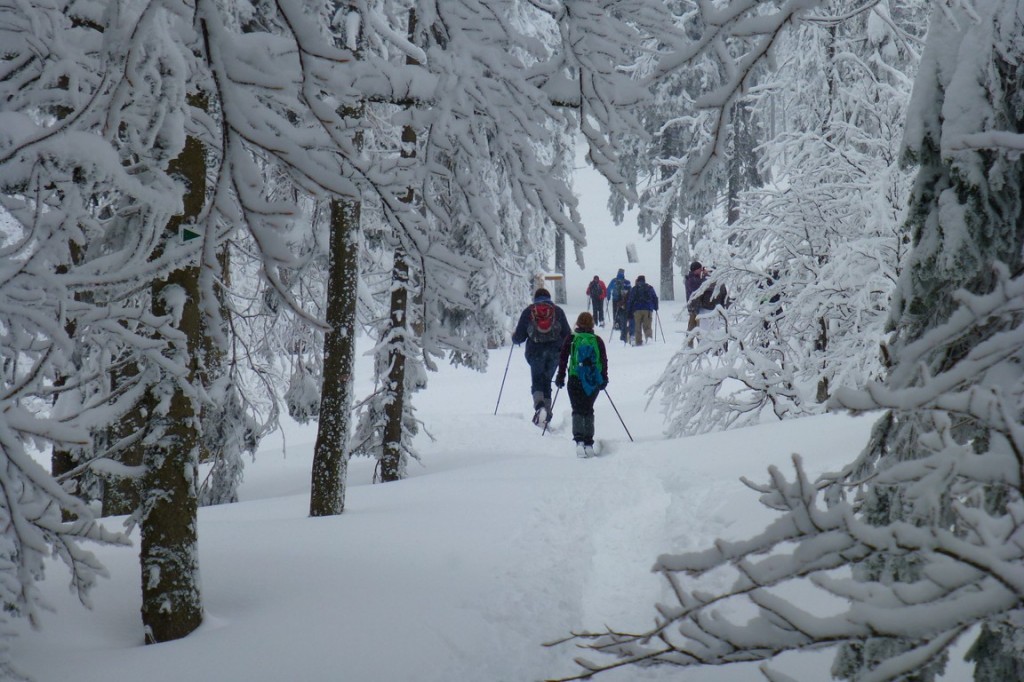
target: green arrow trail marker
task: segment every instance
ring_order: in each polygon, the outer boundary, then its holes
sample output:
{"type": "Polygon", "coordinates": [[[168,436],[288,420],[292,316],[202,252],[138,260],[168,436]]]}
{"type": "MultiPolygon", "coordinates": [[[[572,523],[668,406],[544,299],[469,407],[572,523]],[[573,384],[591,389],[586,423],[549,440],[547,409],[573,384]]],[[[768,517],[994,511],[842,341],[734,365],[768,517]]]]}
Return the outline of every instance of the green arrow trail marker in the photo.
{"type": "Polygon", "coordinates": [[[187,242],[201,237],[201,234],[191,230],[183,227],[180,232],[181,242],[187,242]]]}

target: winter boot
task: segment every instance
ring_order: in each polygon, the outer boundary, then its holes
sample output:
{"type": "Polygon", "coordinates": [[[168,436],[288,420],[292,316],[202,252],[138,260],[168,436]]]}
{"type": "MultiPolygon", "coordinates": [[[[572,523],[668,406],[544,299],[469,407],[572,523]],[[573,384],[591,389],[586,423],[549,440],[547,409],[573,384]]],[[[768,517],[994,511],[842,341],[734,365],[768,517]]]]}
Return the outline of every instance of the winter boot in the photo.
{"type": "Polygon", "coordinates": [[[546,423],[545,417],[550,413],[545,410],[545,400],[542,392],[536,390],[533,394],[533,401],[535,412],[532,420],[535,425],[542,426],[546,423]]]}
{"type": "Polygon", "coordinates": [[[597,455],[592,444],[587,444],[583,446],[584,457],[593,457],[597,455]]]}
{"type": "Polygon", "coordinates": [[[578,458],[584,458],[588,456],[586,453],[586,446],[580,441],[576,441],[576,454],[578,458]]]}

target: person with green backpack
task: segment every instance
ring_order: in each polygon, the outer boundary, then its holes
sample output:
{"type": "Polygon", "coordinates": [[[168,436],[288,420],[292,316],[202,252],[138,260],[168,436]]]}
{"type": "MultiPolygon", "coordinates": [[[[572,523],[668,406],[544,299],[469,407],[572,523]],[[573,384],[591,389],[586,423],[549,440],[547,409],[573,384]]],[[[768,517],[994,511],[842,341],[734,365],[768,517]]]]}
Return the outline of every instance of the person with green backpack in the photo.
{"type": "Polygon", "coordinates": [[[591,313],[582,311],[577,318],[574,333],[562,344],[555,384],[559,389],[566,385],[566,375],[568,374],[568,393],[572,409],[572,429],[578,458],[595,456],[594,445],[594,404],[600,391],[608,385],[608,362],[604,341],[594,333],[594,319],[591,313]]]}

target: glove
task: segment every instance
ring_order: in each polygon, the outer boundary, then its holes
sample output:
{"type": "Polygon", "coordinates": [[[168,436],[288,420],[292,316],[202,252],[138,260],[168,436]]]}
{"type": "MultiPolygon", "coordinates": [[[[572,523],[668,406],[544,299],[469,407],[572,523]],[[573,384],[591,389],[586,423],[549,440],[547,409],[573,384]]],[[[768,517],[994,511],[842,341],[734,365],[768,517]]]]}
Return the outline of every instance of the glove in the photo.
{"type": "Polygon", "coordinates": [[[605,381],[598,386],[598,391],[600,391],[605,390],[609,382],[605,381]]]}
{"type": "Polygon", "coordinates": [[[560,389],[564,387],[564,375],[560,375],[556,377],[554,382],[556,387],[560,389]]]}

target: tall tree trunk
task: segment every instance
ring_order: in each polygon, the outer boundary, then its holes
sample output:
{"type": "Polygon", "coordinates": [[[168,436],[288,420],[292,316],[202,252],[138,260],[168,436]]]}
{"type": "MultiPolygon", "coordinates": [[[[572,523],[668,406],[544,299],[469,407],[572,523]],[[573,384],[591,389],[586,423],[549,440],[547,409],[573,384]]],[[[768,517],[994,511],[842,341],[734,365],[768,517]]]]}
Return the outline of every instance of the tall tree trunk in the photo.
{"type": "Polygon", "coordinates": [[[663,219],[660,230],[660,283],[659,298],[663,301],[675,301],[674,288],[674,245],[673,230],[675,202],[672,202],[663,219]]]}
{"type": "Polygon", "coordinates": [[[218,383],[212,402],[205,403],[202,408],[202,422],[206,425],[200,445],[200,462],[213,462],[208,481],[202,484],[200,494],[200,505],[212,505],[236,502],[243,468],[241,453],[243,448],[238,432],[243,427],[239,422],[243,417],[243,409],[233,386],[226,386],[225,349],[218,341],[227,338],[229,330],[227,322],[231,312],[228,306],[225,291],[230,279],[230,253],[225,243],[216,255],[221,286],[216,287],[215,292],[221,325],[220,333],[216,335],[208,333],[202,335],[200,375],[199,380],[205,389],[211,390],[218,383]]]}
{"type": "MultiPolygon", "coordinates": [[[[196,381],[203,328],[199,303],[199,266],[179,268],[152,286],[153,308],[156,315],[170,315],[174,310],[176,301],[183,302],[178,328],[187,339],[172,346],[172,353],[187,362],[187,377],[165,375],[150,393],[150,411],[154,437],[145,452],[146,473],[143,478],[141,540],[142,614],[146,643],[157,643],[185,637],[202,623],[202,603],[199,583],[196,480],[201,426],[198,406],[185,391],[185,384],[196,381]]],[[[206,167],[204,150],[198,138],[188,137],[182,152],[170,165],[169,170],[186,178],[188,185],[184,200],[184,213],[168,222],[166,240],[177,239],[179,228],[201,215],[206,193],[206,167]]]]}
{"type": "Polygon", "coordinates": [[[401,459],[402,454],[403,420],[406,399],[405,380],[406,357],[405,352],[408,332],[407,317],[409,270],[404,251],[399,247],[394,254],[390,308],[388,370],[385,387],[386,397],[384,404],[385,422],[382,437],[382,453],[380,463],[380,477],[383,482],[399,480],[402,474],[401,459]]]}
{"type": "MultiPolygon", "coordinates": [[[[814,349],[824,355],[827,350],[829,341],[828,326],[828,321],[823,317],[819,319],[819,330],[814,349]]],[[[829,389],[829,380],[827,375],[823,374],[819,379],[816,392],[816,401],[820,403],[826,402],[830,396],[829,389]]],[[[828,368],[823,364],[822,370],[823,372],[828,368]]]]}
{"type": "MultiPolygon", "coordinates": [[[[407,397],[405,386],[407,339],[409,332],[408,318],[409,290],[409,268],[404,249],[399,247],[394,250],[388,334],[388,374],[385,387],[384,414],[385,421],[382,436],[382,450],[380,462],[380,478],[382,482],[396,481],[402,477],[403,425],[407,397]]],[[[417,134],[415,128],[407,124],[402,131],[401,158],[416,158],[417,134]]],[[[415,10],[410,10],[408,32],[410,41],[415,41],[416,17],[415,10]]],[[[401,200],[410,206],[415,200],[415,192],[411,187],[401,200]]],[[[406,64],[417,65],[418,61],[411,57],[406,57],[406,64]]]]}
{"type": "MultiPolygon", "coordinates": [[[[764,184],[758,167],[757,138],[757,129],[750,105],[743,101],[737,101],[732,108],[732,141],[728,167],[727,224],[733,226],[740,218],[739,196],[744,191],[764,184]]],[[[728,241],[733,242],[734,237],[730,233],[728,241]]]]}
{"type": "Polygon", "coordinates": [[[565,264],[566,262],[565,233],[562,229],[557,228],[555,240],[555,271],[563,275],[562,278],[554,280],[553,300],[559,304],[565,304],[567,300],[566,283],[565,279],[566,269],[565,264]]]}
{"type": "MultiPolygon", "coordinates": [[[[349,444],[352,428],[353,375],[355,363],[356,312],[359,278],[358,258],[360,242],[361,202],[356,199],[334,198],[330,204],[330,234],[326,320],[328,327],[324,340],[323,373],[318,429],[311,474],[310,517],[338,515],[344,512],[349,444]]],[[[338,35],[340,45],[351,50],[357,58],[361,53],[362,33],[358,31],[354,34],[338,35]]],[[[358,5],[350,0],[335,0],[334,5],[338,17],[346,13],[362,20],[358,5]]],[[[359,104],[342,110],[344,116],[356,119],[363,117],[364,107],[359,104]]],[[[352,140],[358,149],[362,144],[361,133],[357,132],[352,140]]]]}
{"type": "MultiPolygon", "coordinates": [[[[137,467],[143,465],[145,454],[144,436],[148,428],[146,413],[147,405],[140,403],[115,423],[110,425],[106,430],[105,436],[107,448],[114,448],[111,456],[126,466],[137,467]]],[[[106,476],[103,485],[102,512],[103,516],[125,515],[130,514],[137,510],[141,501],[140,481],[133,477],[106,476]]],[[[110,378],[112,385],[116,386],[135,379],[139,372],[138,365],[133,362],[112,372],[110,378]]]]}
{"type": "MultiPolygon", "coordinates": [[[[51,453],[51,475],[56,478],[68,474],[74,470],[78,463],[78,455],[76,451],[55,446],[51,453]]],[[[70,481],[75,493],[84,500],[88,498],[88,492],[82,484],[82,476],[78,475],[70,481]]],[[[62,373],[54,378],[54,388],[59,390],[66,385],[70,376],[62,373]]],[[[76,324],[72,321],[66,324],[65,328],[68,338],[75,339],[76,324]]],[[[75,518],[68,510],[62,509],[61,513],[63,521],[70,521],[75,518]]],[[[54,401],[54,407],[58,409],[61,396],[59,392],[57,397],[54,401]]],[[[58,267],[58,272],[62,274],[68,270],[66,266],[58,267]]],[[[80,296],[76,292],[75,299],[80,296]]],[[[74,248],[74,242],[70,245],[74,248]]],[[[65,486],[70,485],[66,481],[65,486]]]]}
{"type": "Polygon", "coordinates": [[[358,201],[336,199],[331,201],[330,218],[330,257],[326,312],[326,320],[329,327],[324,339],[323,382],[319,421],[312,468],[310,515],[315,517],[341,514],[344,510],[348,443],[351,430],[352,378],[355,361],[356,307],[358,283],[358,258],[361,205],[358,201]]]}
{"type": "MultiPolygon", "coordinates": [[[[743,161],[741,157],[742,151],[740,147],[741,136],[739,128],[741,124],[741,105],[737,103],[732,106],[732,148],[727,164],[728,171],[727,176],[727,224],[731,226],[740,219],[739,195],[743,188],[743,161]]],[[[729,233],[730,243],[733,235],[729,233]]]]}

